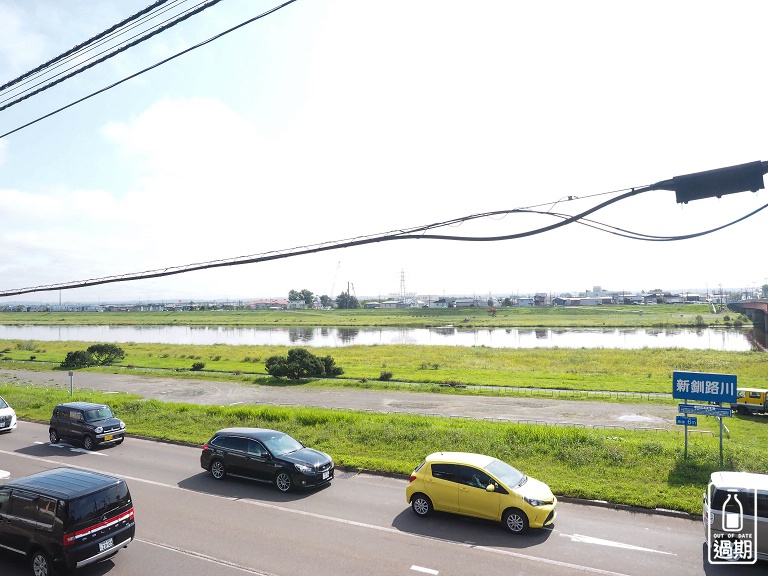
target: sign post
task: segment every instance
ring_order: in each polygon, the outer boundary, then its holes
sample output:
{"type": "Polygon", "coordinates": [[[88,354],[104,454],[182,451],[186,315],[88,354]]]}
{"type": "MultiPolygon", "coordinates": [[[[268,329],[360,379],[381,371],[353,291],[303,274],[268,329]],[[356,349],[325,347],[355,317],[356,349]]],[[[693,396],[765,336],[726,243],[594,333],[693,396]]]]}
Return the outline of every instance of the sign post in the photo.
{"type": "MultiPolygon", "coordinates": [[[[737,398],[737,375],[674,371],[672,380],[673,398],[685,400],[685,403],[678,405],[678,412],[686,415],[691,414],[714,416],[719,419],[720,427],[720,464],[723,465],[723,426],[722,417],[732,417],[732,408],[723,406],[722,403],[735,403],[737,398]],[[705,401],[709,404],[688,404],[688,400],[705,401]]],[[[685,459],[688,454],[688,419],[682,422],[685,427],[685,459]]]]}

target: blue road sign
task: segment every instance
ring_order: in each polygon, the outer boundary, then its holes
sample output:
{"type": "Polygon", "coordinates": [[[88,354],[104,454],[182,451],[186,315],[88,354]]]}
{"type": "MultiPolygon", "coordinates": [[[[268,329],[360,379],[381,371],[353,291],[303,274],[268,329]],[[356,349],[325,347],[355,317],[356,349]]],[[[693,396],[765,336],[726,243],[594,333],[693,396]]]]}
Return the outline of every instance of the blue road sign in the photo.
{"type": "Polygon", "coordinates": [[[678,404],[678,413],[693,414],[709,416],[726,417],[732,417],[732,408],[727,407],[712,405],[682,404],[678,404]]]}
{"type": "Polygon", "coordinates": [[[679,425],[690,426],[697,427],[697,417],[692,417],[682,416],[678,415],[676,418],[676,424],[679,425]]]}
{"type": "Polygon", "coordinates": [[[710,374],[706,373],[674,371],[672,380],[673,398],[680,399],[706,401],[716,403],[735,403],[737,398],[737,375],[725,374],[710,374]]]}

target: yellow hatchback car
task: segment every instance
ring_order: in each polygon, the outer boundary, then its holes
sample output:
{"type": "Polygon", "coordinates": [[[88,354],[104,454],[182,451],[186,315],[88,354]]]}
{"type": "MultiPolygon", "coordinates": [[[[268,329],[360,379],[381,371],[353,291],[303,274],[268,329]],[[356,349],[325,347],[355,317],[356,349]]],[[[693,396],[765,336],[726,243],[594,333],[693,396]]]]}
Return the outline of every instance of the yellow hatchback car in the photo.
{"type": "Polygon", "coordinates": [[[556,515],[557,499],[545,483],[525,475],[507,463],[489,456],[471,453],[449,452],[431,453],[412,473],[406,491],[406,499],[417,516],[426,517],[434,510],[499,521],[510,531],[517,534],[525,532],[529,528],[541,528],[554,522],[556,515]]]}

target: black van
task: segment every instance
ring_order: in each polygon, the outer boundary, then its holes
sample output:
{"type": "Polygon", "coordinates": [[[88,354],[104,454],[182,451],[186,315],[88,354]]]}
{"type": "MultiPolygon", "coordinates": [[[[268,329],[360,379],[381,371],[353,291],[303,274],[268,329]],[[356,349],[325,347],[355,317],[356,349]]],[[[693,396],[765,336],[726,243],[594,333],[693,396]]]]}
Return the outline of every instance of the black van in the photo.
{"type": "Polygon", "coordinates": [[[85,450],[91,450],[98,446],[112,444],[119,444],[123,442],[126,431],[125,423],[116,417],[108,405],[85,402],[70,402],[58,405],[54,408],[49,425],[49,437],[52,444],[57,444],[61,438],[72,439],[83,444],[85,450]]]}
{"type": "Polygon", "coordinates": [[[60,569],[68,571],[110,557],[133,540],[135,533],[134,507],[127,484],[123,479],[105,474],[70,468],[58,468],[37,473],[0,485],[0,549],[28,556],[34,576],[47,576],[60,569]]]}

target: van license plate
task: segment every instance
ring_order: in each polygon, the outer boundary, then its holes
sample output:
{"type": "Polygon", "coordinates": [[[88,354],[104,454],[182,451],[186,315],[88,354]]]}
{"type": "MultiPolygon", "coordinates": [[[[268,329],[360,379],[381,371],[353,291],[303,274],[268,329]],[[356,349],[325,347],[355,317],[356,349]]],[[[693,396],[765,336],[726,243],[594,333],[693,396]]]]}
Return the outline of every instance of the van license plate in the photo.
{"type": "Polygon", "coordinates": [[[113,435],[107,435],[104,437],[104,441],[109,441],[113,439],[113,435]]]}
{"type": "Polygon", "coordinates": [[[99,551],[102,552],[111,548],[114,546],[113,540],[114,539],[110,538],[106,540],[99,543],[99,551]]]}

